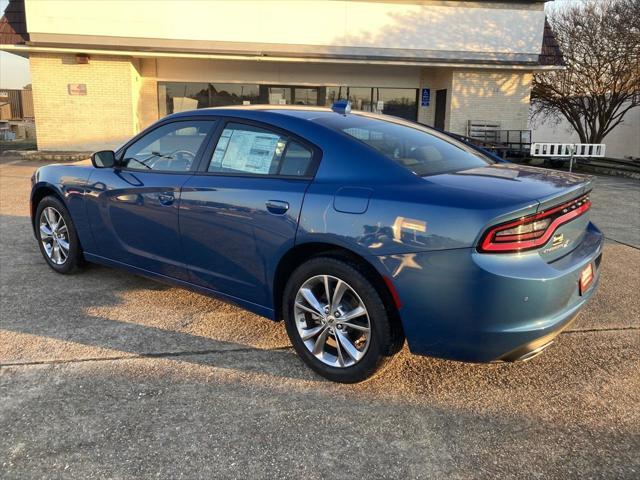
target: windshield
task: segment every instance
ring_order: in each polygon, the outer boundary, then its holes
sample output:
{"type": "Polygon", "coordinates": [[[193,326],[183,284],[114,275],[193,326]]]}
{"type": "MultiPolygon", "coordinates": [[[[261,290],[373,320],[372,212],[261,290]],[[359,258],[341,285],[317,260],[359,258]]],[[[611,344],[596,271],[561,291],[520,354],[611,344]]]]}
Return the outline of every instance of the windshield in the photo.
{"type": "Polygon", "coordinates": [[[475,168],[495,163],[494,161],[468,146],[445,135],[422,127],[416,124],[403,123],[355,114],[346,115],[324,116],[315,120],[319,123],[342,132],[368,145],[418,176],[424,176],[475,168]]]}

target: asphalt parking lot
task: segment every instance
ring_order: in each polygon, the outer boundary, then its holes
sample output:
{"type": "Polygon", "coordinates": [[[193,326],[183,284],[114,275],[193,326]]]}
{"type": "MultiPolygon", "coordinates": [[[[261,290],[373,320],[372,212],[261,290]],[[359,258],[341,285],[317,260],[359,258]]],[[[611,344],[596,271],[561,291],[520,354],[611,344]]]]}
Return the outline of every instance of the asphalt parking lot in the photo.
{"type": "Polygon", "coordinates": [[[392,360],[382,374],[365,384],[345,386],[328,383],[305,368],[290,348],[284,327],[212,299],[104,267],[92,266],[77,276],[58,276],[44,264],[32,235],[28,217],[29,177],[38,163],[0,156],[0,477],[4,479],[52,478],[508,478],[640,478],[640,181],[606,177],[597,178],[592,216],[607,236],[600,289],[574,324],[544,354],[527,363],[474,365],[411,356],[406,350],[392,360]]]}

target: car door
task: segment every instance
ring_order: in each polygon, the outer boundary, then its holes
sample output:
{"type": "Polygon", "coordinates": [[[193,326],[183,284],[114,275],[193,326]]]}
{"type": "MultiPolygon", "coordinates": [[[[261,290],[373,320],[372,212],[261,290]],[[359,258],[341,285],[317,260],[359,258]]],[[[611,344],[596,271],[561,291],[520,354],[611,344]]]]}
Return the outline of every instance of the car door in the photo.
{"type": "Polygon", "coordinates": [[[237,120],[230,120],[218,127],[218,132],[201,163],[200,171],[184,183],[181,196],[180,220],[184,257],[192,282],[242,300],[268,307],[272,305],[269,281],[278,260],[294,243],[303,197],[315,171],[320,152],[308,143],[287,133],[264,125],[237,120]]]}
{"type": "Polygon", "coordinates": [[[161,124],[135,139],[118,152],[118,165],[112,169],[97,169],[90,178],[91,194],[87,196],[88,214],[98,253],[102,257],[152,272],[185,280],[189,279],[181,253],[178,219],[181,187],[192,175],[214,128],[214,120],[174,120],[161,124]]]}

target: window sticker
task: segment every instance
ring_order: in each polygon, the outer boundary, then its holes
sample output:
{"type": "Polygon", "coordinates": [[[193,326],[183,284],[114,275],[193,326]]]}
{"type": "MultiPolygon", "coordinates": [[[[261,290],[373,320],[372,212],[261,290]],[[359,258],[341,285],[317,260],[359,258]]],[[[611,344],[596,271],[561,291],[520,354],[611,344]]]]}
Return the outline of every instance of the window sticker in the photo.
{"type": "Polygon", "coordinates": [[[220,138],[212,159],[212,166],[227,169],[258,174],[268,174],[279,144],[280,136],[276,134],[271,134],[264,132],[225,129],[220,138]]]}

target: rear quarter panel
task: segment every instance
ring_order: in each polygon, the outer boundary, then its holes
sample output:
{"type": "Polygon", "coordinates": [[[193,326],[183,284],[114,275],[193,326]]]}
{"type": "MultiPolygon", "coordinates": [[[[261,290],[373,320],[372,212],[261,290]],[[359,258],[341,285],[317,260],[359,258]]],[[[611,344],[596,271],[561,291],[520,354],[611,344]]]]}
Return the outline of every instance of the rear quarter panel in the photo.
{"type": "MultiPolygon", "coordinates": [[[[473,247],[486,224],[496,219],[512,217],[514,211],[524,215],[535,213],[538,201],[518,201],[500,194],[493,195],[485,194],[480,203],[475,193],[467,191],[452,191],[417,178],[417,183],[410,179],[396,184],[366,183],[371,192],[366,210],[361,213],[349,213],[336,210],[336,196],[345,191],[344,184],[314,182],[307,191],[298,229],[297,243],[320,242],[333,243],[352,250],[361,255],[391,255],[425,251],[443,250],[473,247]]],[[[359,195],[359,189],[350,189],[347,194],[359,195]]]]}

